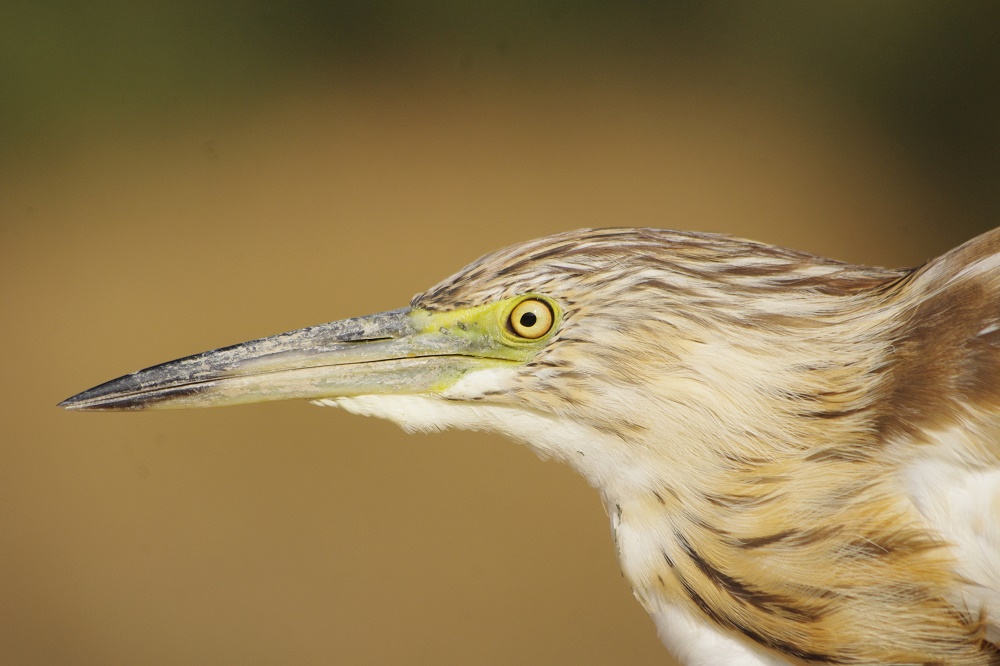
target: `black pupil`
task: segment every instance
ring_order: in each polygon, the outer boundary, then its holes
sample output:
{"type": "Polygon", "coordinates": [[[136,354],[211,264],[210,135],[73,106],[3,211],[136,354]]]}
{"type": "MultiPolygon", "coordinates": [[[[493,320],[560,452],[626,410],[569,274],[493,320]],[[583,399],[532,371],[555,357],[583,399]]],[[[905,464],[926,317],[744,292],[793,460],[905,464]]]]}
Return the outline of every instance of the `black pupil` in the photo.
{"type": "Polygon", "coordinates": [[[531,312],[528,312],[521,315],[520,320],[520,324],[525,327],[529,328],[533,326],[537,323],[537,317],[535,313],[531,312]]]}

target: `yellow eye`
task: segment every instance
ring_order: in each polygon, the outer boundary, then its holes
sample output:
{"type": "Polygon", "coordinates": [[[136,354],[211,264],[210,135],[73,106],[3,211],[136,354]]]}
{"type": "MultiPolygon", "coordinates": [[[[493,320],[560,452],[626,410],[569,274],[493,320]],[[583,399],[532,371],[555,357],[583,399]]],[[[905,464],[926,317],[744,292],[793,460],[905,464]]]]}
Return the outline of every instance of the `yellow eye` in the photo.
{"type": "Polygon", "coordinates": [[[551,330],[553,323],[553,314],[551,309],[545,302],[535,299],[527,299],[518,304],[510,313],[509,324],[514,333],[523,338],[533,340],[541,337],[551,330]]]}

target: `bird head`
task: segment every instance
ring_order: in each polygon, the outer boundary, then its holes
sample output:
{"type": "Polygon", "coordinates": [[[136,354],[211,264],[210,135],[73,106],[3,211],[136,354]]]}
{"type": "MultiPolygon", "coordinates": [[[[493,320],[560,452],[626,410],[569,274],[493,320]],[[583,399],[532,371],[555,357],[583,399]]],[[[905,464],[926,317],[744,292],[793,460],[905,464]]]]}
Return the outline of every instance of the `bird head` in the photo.
{"type": "Polygon", "coordinates": [[[867,276],[836,262],[724,236],[645,229],[608,229],[568,232],[514,246],[486,256],[412,300],[407,308],[315,326],[191,356],[128,374],[67,399],[61,406],[78,410],[134,410],[203,407],[297,398],[391,419],[410,431],[454,427],[497,431],[528,443],[541,453],[569,461],[600,487],[629,468],[655,474],[657,466],[672,465],[669,447],[649,459],[650,442],[676,442],[679,453],[702,444],[718,448],[725,428],[768,430],[781,394],[796,391],[789,368],[806,317],[824,323],[822,335],[838,336],[829,325],[835,311],[807,281],[831,291],[841,279],[844,291],[885,278],[884,272],[867,276]],[[763,335],[779,336],[791,326],[797,335],[777,345],[786,361],[777,364],[759,349],[763,335]],[[783,299],[760,298],[766,289],[782,292],[783,299]]]}

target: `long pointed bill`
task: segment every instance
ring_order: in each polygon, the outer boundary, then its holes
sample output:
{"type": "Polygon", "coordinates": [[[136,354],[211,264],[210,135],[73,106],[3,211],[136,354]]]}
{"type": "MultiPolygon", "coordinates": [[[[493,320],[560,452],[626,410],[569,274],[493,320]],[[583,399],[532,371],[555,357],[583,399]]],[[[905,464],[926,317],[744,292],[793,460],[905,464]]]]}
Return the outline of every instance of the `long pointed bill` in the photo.
{"type": "Polygon", "coordinates": [[[362,395],[431,393],[443,390],[471,371],[521,362],[518,351],[502,344],[473,317],[411,309],[403,309],[301,329],[176,360],[126,375],[69,398],[59,406],[77,410],[127,410],[205,407],[295,398],[315,399],[362,395]]]}

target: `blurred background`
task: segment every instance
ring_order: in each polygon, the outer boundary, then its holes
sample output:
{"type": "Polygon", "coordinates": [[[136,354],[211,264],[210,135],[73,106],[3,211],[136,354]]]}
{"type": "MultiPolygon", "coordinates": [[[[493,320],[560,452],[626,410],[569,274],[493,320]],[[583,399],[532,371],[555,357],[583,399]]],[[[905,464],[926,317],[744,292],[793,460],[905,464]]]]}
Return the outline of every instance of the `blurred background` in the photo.
{"type": "Polygon", "coordinates": [[[551,232],[587,226],[655,226],[731,233],[859,263],[915,265],[1000,222],[1000,4],[993,2],[525,2],[244,2],[213,0],[134,3],[99,0],[86,6],[65,2],[9,3],[0,22],[0,297],[3,302],[0,473],[0,664],[544,664],[671,663],[619,573],[599,495],[568,470],[498,437],[466,432],[405,436],[392,425],[298,403],[148,414],[77,414],[56,410],[55,403],[85,388],[156,362],[288,329],[393,308],[487,251],[551,232]]]}

